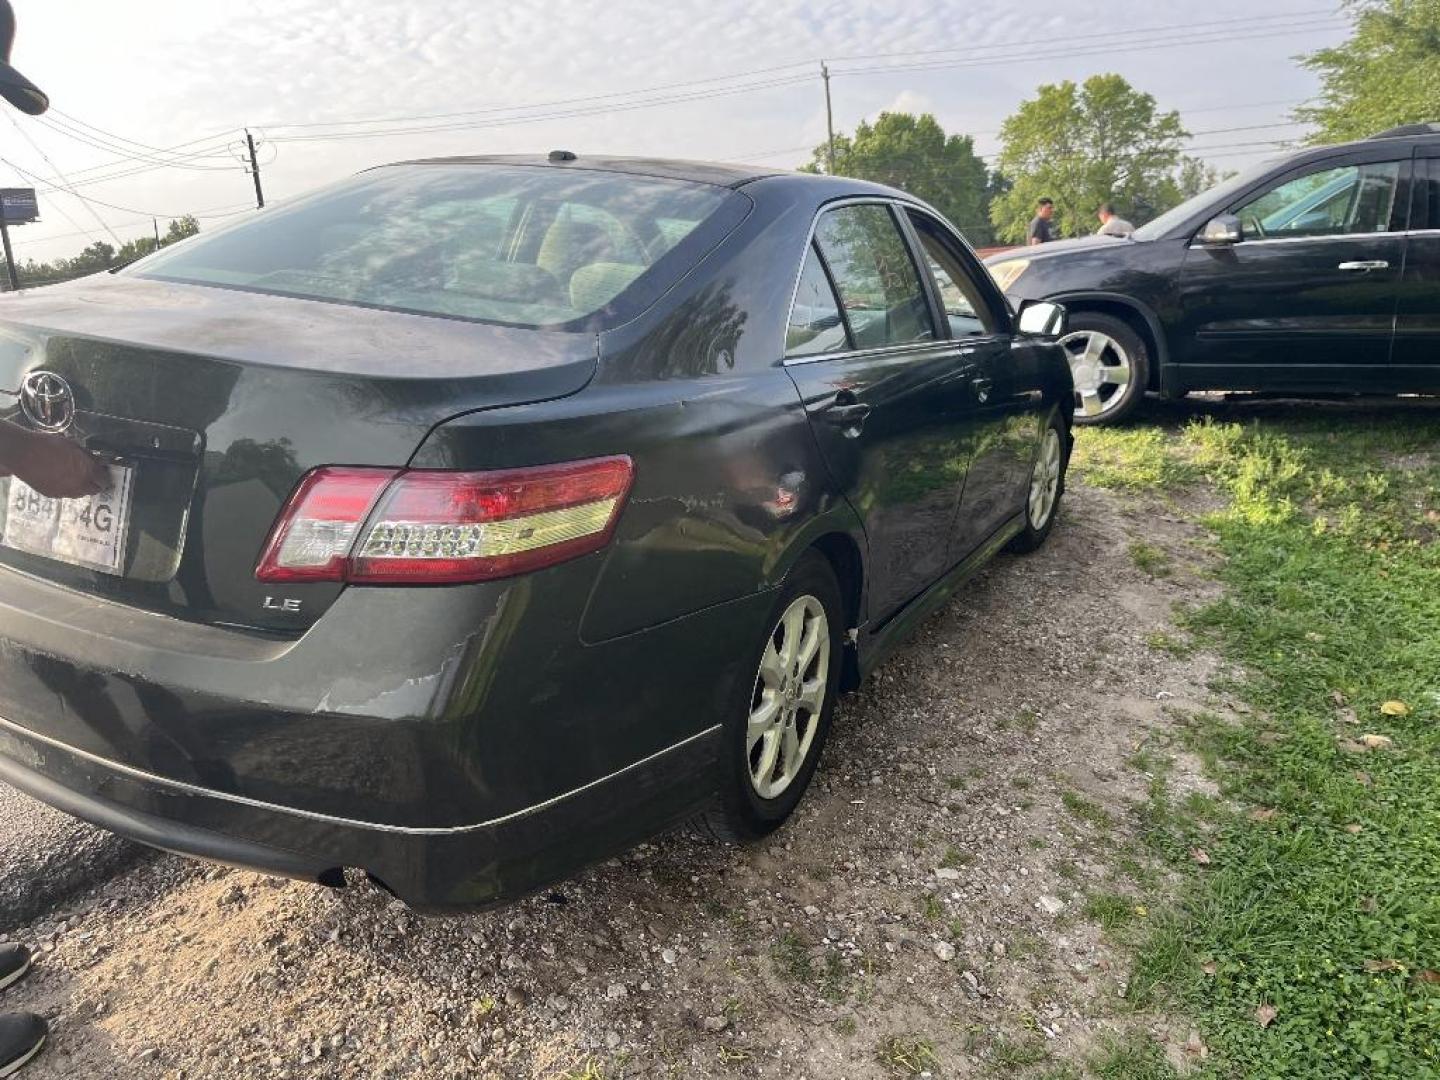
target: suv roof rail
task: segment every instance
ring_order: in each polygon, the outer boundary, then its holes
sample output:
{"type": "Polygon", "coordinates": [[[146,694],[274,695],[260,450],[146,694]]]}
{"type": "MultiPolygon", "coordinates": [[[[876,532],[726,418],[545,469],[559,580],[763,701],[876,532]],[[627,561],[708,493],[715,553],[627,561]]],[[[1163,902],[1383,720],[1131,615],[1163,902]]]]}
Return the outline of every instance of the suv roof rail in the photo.
{"type": "Polygon", "coordinates": [[[1380,139],[1440,134],[1440,123],[1413,123],[1398,126],[1376,133],[1368,138],[1372,139],[1380,139]]]}

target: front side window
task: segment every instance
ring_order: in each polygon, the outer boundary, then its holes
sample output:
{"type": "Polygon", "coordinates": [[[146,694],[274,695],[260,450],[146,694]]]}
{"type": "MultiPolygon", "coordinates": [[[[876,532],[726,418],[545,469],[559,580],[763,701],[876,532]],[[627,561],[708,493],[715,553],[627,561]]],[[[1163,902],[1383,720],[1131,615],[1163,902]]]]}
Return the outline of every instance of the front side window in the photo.
{"type": "Polygon", "coordinates": [[[812,356],[841,351],[848,347],[846,328],[837,300],[813,243],[808,249],[787,327],[785,357],[812,356]]]}
{"type": "Polygon", "coordinates": [[[1320,169],[1286,181],[1236,209],[1246,240],[1373,233],[1389,230],[1394,209],[1401,163],[1394,161],[1320,169]]]}
{"type": "Polygon", "coordinates": [[[816,241],[827,262],[847,318],[855,348],[866,349],[933,340],[936,335],[919,273],[889,208],[881,204],[857,204],[823,213],[816,230],[816,241]]]}
{"type": "Polygon", "coordinates": [[[994,315],[969,270],[943,235],[941,225],[926,215],[908,211],[928,264],[937,284],[952,338],[992,335],[999,332],[994,315]]]}
{"type": "Polygon", "coordinates": [[[429,164],[379,168],[294,204],[268,210],[243,223],[160,252],[124,272],[148,278],[532,327],[584,325],[591,315],[617,322],[642,310],[646,300],[691,268],[749,209],[747,197],[717,186],[599,171],[485,164],[429,164]]]}

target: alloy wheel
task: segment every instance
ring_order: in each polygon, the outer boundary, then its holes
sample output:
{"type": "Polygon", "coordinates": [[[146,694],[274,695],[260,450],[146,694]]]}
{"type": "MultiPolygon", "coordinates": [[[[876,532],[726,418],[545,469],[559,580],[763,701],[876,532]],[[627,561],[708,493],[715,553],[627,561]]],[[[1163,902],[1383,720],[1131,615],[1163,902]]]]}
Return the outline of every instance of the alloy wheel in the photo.
{"type": "Polygon", "coordinates": [[[1119,406],[1125,398],[1132,375],[1132,361],[1126,350],[1115,338],[1096,330],[1079,330],[1064,336],[1059,342],[1067,351],[1075,392],[1075,415],[1079,418],[1091,420],[1104,415],[1119,406]]]}
{"type": "Polygon", "coordinates": [[[801,772],[814,743],[829,684],[831,637],[824,605],[815,596],[803,595],[794,600],[780,617],[767,642],[754,685],[746,741],[750,781],[756,792],[762,799],[774,799],[784,792],[801,772]]]}
{"type": "Polygon", "coordinates": [[[1059,432],[1053,427],[1047,427],[1034,467],[1029,491],[1028,504],[1029,521],[1032,528],[1039,530],[1045,527],[1055,506],[1061,477],[1062,456],[1059,432]]]}

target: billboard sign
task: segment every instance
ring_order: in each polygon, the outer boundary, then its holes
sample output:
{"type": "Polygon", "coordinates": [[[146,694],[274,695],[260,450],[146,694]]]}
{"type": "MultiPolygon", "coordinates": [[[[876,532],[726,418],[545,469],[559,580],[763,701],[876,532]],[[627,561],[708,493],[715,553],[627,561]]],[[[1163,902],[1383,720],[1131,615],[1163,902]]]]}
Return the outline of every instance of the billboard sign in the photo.
{"type": "Polygon", "coordinates": [[[38,202],[34,188],[0,188],[0,218],[8,225],[31,223],[39,219],[38,202]]]}

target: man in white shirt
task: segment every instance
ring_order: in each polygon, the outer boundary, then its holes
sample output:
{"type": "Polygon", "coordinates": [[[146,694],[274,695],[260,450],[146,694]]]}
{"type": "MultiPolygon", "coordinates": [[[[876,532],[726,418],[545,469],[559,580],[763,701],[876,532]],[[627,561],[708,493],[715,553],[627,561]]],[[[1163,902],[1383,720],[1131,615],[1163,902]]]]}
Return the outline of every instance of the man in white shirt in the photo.
{"type": "Polygon", "coordinates": [[[1132,235],[1135,230],[1134,225],[1116,215],[1113,205],[1108,202],[1100,204],[1097,215],[1102,224],[1096,235],[1126,238],[1132,235]]]}

